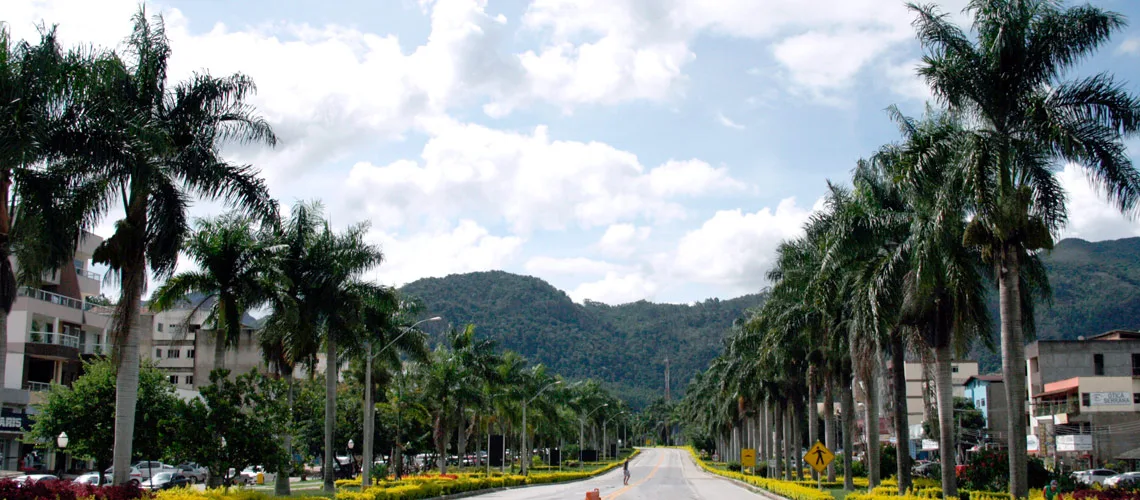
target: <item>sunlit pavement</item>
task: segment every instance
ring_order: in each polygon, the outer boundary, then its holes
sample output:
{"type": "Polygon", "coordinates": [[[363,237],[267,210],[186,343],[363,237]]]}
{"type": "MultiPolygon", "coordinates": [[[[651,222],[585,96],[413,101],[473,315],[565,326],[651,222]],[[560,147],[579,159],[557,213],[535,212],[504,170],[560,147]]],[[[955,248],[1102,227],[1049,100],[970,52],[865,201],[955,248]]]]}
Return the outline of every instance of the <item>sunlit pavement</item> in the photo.
{"type": "Polygon", "coordinates": [[[472,498],[521,500],[558,499],[584,500],[587,491],[598,489],[602,500],[620,500],[692,499],[725,500],[766,498],[737,485],[729,480],[709,474],[700,469],[684,449],[643,449],[641,454],[630,462],[631,478],[628,486],[623,486],[621,468],[592,479],[573,483],[520,488],[481,495],[472,498]]]}

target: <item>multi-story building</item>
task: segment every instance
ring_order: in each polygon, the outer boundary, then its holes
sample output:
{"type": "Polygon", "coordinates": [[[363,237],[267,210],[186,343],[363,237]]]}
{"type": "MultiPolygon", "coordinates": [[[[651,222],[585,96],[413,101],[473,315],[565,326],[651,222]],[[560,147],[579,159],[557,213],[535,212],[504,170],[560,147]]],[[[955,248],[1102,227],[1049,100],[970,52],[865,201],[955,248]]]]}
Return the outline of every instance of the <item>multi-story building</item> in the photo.
{"type": "MultiPolygon", "coordinates": [[[[69,384],[80,375],[83,357],[107,352],[108,311],[91,304],[87,299],[100,293],[101,277],[88,268],[94,249],[103,241],[99,236],[84,232],[76,246],[73,264],[44,276],[41,286],[21,288],[6,323],[7,345],[4,386],[0,391],[0,469],[15,470],[19,459],[32,449],[32,445],[21,443],[20,439],[29,426],[29,416],[45,391],[54,383],[69,384]]],[[[13,267],[19,266],[13,257],[13,267]]]]}
{"type": "MultiPolygon", "coordinates": [[[[929,406],[936,409],[936,403],[933,366],[925,367],[923,363],[913,362],[907,362],[904,366],[906,385],[908,420],[912,427],[924,423],[929,406]]],[[[966,383],[969,378],[978,376],[979,370],[977,361],[960,360],[952,362],[952,373],[953,393],[955,397],[966,397],[966,383]]]]}
{"type": "Polygon", "coordinates": [[[967,378],[965,385],[965,397],[973,402],[975,407],[980,410],[985,420],[987,429],[1005,429],[1007,423],[1008,407],[1002,375],[979,375],[967,378]]]}
{"type": "MultiPolygon", "coordinates": [[[[155,362],[156,366],[168,374],[170,381],[178,388],[191,390],[209,384],[209,376],[215,365],[217,343],[217,336],[212,323],[208,318],[216,300],[213,296],[193,295],[184,300],[177,308],[161,312],[143,311],[151,326],[150,335],[144,335],[140,343],[140,351],[155,362]]],[[[253,369],[264,369],[265,365],[255,332],[260,326],[257,320],[247,313],[242,317],[242,326],[238,344],[225,350],[224,367],[234,374],[245,373],[253,369]]]]}
{"type": "Polygon", "coordinates": [[[1044,340],[1031,343],[1026,349],[1028,376],[1028,396],[1031,403],[1030,431],[1043,443],[1042,453],[1073,464],[1098,464],[1112,460],[1140,446],[1140,332],[1116,330],[1092,337],[1069,341],[1059,340],[1044,340]]]}

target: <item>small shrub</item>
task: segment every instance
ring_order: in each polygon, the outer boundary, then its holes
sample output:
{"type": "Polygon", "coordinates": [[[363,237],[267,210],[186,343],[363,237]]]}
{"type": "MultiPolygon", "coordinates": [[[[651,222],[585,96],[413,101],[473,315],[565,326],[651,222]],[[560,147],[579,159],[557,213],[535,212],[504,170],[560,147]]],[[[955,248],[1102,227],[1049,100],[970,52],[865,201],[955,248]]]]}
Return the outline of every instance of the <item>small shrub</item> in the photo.
{"type": "Polygon", "coordinates": [[[741,472],[742,468],[741,464],[737,462],[729,462],[726,467],[729,471],[736,472],[741,472]]]}

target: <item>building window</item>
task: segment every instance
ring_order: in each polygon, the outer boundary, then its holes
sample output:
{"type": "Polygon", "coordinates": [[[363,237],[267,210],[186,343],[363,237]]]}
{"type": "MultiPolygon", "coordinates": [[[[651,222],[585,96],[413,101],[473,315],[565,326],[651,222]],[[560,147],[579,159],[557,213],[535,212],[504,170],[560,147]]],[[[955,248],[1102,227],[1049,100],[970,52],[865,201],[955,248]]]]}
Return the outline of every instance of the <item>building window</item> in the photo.
{"type": "Polygon", "coordinates": [[[1132,353],[1132,372],[1133,376],[1140,376],[1140,353],[1132,353]]]}
{"type": "Polygon", "coordinates": [[[1140,393],[1134,393],[1134,404],[1140,404],[1140,393]]]}
{"type": "Polygon", "coordinates": [[[187,375],[183,378],[185,379],[185,384],[188,385],[192,386],[193,384],[193,376],[191,375],[187,375]]]}
{"type": "Polygon", "coordinates": [[[167,351],[167,357],[170,358],[179,358],[180,356],[180,350],[176,349],[172,349],[167,351]]]}
{"type": "Polygon", "coordinates": [[[160,349],[156,349],[155,353],[155,357],[158,358],[162,358],[162,349],[158,348],[160,349]]]}
{"type": "Polygon", "coordinates": [[[191,359],[194,358],[195,358],[195,350],[193,349],[188,349],[187,351],[187,355],[186,357],[191,359]]]}
{"type": "Polygon", "coordinates": [[[1104,376],[1104,358],[1103,354],[1094,354],[1094,375],[1099,376],[1104,376]]]}
{"type": "Polygon", "coordinates": [[[980,402],[979,406],[984,407],[986,406],[986,399],[982,398],[981,400],[980,398],[980,402]]]}
{"type": "Polygon", "coordinates": [[[1082,406],[1088,407],[1091,406],[1091,402],[1090,393],[1083,393],[1081,394],[1082,402],[1082,406]]]}
{"type": "Polygon", "coordinates": [[[157,332],[163,332],[163,325],[162,323],[158,323],[156,324],[157,332]]]}
{"type": "Polygon", "coordinates": [[[170,383],[177,385],[178,383],[178,376],[176,375],[171,375],[169,378],[170,383]]]}
{"type": "Polygon", "coordinates": [[[959,367],[957,366],[952,366],[952,372],[954,373],[958,373],[959,371],[959,367]]]}

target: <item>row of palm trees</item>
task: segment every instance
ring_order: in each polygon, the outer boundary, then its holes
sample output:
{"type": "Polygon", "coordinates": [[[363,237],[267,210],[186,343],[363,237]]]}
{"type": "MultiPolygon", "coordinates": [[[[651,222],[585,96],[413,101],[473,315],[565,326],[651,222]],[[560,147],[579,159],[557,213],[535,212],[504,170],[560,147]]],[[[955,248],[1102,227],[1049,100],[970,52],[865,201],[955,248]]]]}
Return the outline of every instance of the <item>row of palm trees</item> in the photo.
{"type": "MultiPolygon", "coordinates": [[[[1009,492],[1018,499],[1027,497],[1025,338],[1033,329],[1033,301],[1049,296],[1048,282],[1039,255],[1050,248],[1066,221],[1065,192],[1054,174],[1063,162],[1078,165],[1110,203],[1132,216],[1140,198],[1140,177],[1127,154],[1123,141],[1140,128],[1140,102],[1109,74],[1065,80],[1066,72],[1092,54],[1125,24],[1121,15],[1089,6],[1067,7],[1050,0],[972,0],[966,8],[974,23],[967,32],[934,6],[911,4],[917,36],[925,52],[919,70],[942,108],[928,108],[922,119],[909,118],[893,107],[888,111],[902,136],[856,164],[849,187],[829,183],[826,206],[806,223],[804,236],[780,245],[767,303],[739,324],[724,353],[692,385],[684,406],[691,419],[730,450],[759,426],[761,448],[786,459],[798,454],[803,431],[794,424],[807,420],[808,442],[819,438],[817,406],[822,394],[825,444],[835,450],[834,403],[838,395],[842,414],[845,486],[850,490],[856,392],[863,394],[869,481],[878,483],[878,390],[885,367],[890,366],[894,430],[899,437],[897,472],[900,493],[909,487],[910,475],[903,363],[909,353],[934,366],[944,495],[956,497],[951,360],[977,340],[993,346],[985,299],[997,283],[1004,382],[1010,409],[1003,435],[1009,450],[1009,492]]],[[[790,476],[787,460],[778,463],[776,473],[790,476]]]]}

